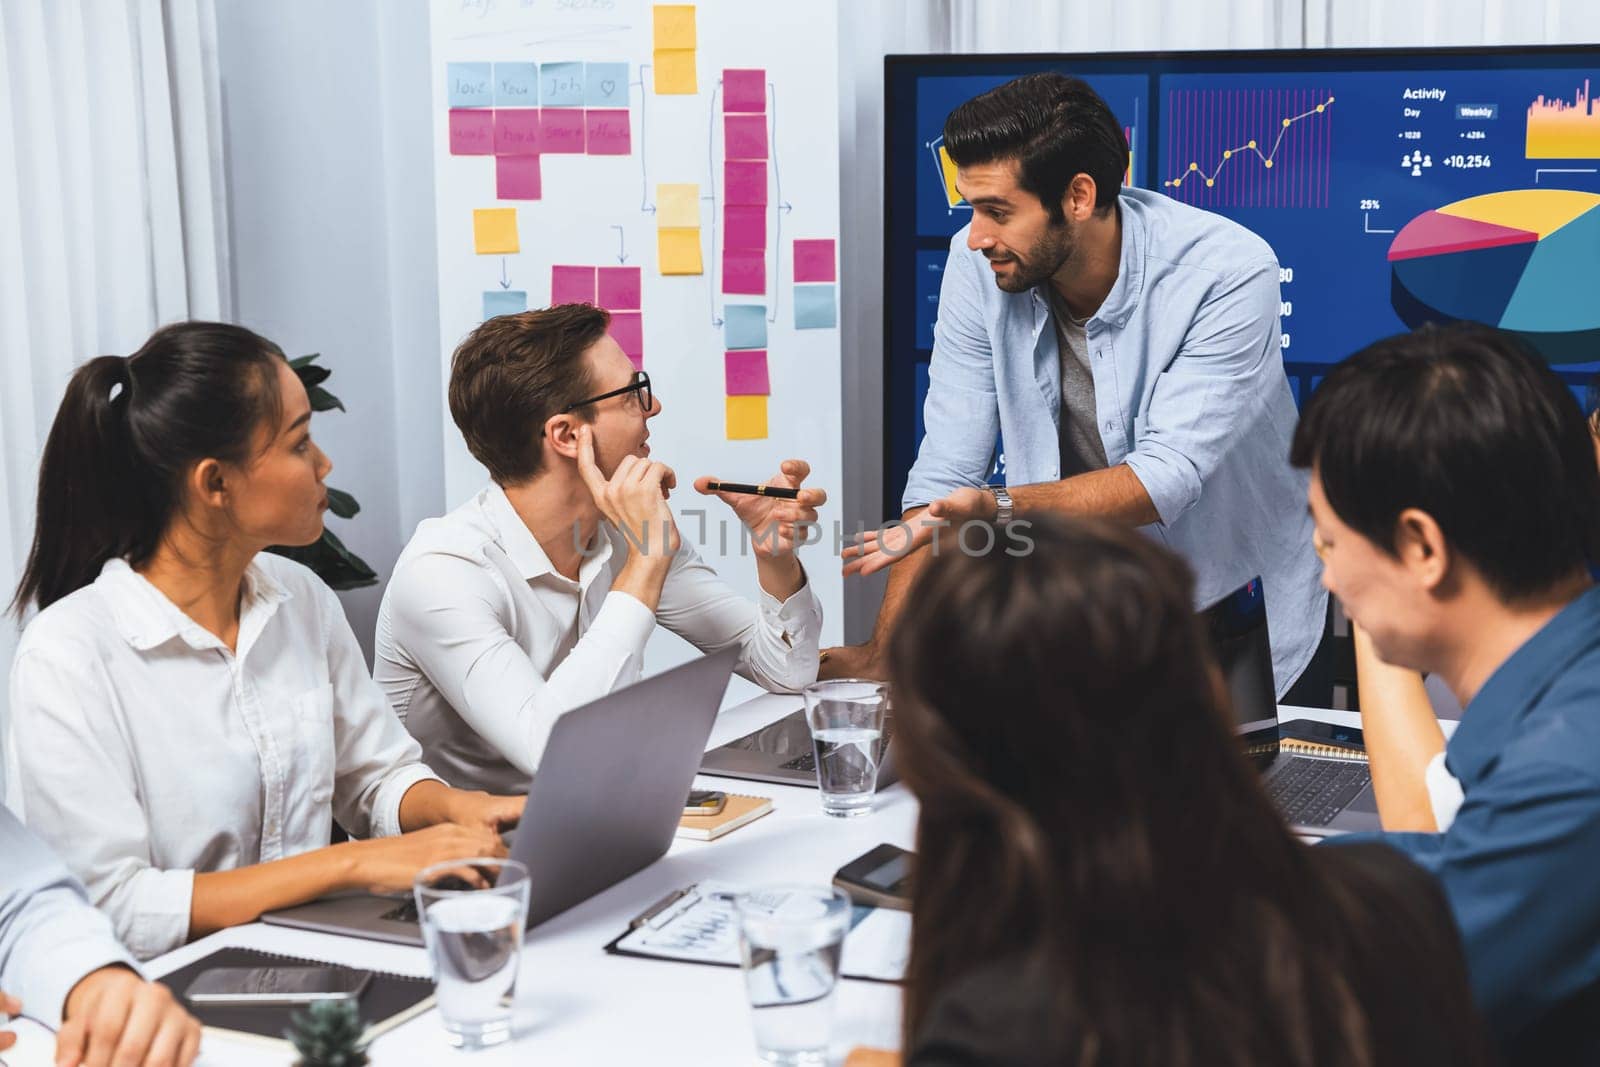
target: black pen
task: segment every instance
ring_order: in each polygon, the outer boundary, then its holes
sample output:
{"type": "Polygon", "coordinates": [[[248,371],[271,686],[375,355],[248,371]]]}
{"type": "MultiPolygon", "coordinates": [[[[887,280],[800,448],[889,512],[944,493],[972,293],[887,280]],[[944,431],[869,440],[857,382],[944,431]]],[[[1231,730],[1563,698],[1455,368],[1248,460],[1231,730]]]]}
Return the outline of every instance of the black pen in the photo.
{"type": "Polygon", "coordinates": [[[709,490],[738,494],[764,496],[782,499],[794,500],[798,498],[799,489],[766,485],[756,485],[710,480],[708,486],[709,490]]]}

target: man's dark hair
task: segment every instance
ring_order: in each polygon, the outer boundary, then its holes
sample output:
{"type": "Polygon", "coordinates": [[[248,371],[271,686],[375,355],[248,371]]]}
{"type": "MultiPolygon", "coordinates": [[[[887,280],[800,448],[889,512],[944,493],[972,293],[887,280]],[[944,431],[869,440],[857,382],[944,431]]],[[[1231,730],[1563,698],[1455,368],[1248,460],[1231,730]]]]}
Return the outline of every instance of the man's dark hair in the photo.
{"type": "Polygon", "coordinates": [[[1452,546],[1482,574],[1496,594],[1509,602],[1545,593],[1600,556],[1600,470],[1585,419],[1572,392],[1538,356],[1509,333],[1478,325],[1460,324],[1442,328],[1431,326],[1377,342],[1336,366],[1306,402],[1292,441],[1290,460],[1297,467],[1315,469],[1328,503],[1341,521],[1393,556],[1397,521],[1403,509],[1416,507],[1433,517],[1452,546]]]}
{"type": "MultiPolygon", "coordinates": [[[[587,304],[563,304],[546,309],[493,317],[482,323],[460,343],[453,357],[448,393],[450,411],[472,455],[487,468],[494,481],[502,486],[523,483],[541,470],[543,423],[566,407],[584,400],[593,391],[591,376],[583,354],[607,333],[609,312],[587,304]]],[[[577,417],[591,419],[592,409],[578,409],[577,417]]]]}
{"type": "Polygon", "coordinates": [[[1114,206],[1129,163],[1129,148],[1122,127],[1105,101],[1084,81],[1055,72],[1028,74],[988,91],[958,106],[947,118],[943,132],[945,150],[959,168],[1006,159],[1019,162],[1019,185],[1039,198],[1055,224],[1065,220],[1061,202],[1072,179],[1082,172],[1096,183],[1096,211],[1114,206]]]}

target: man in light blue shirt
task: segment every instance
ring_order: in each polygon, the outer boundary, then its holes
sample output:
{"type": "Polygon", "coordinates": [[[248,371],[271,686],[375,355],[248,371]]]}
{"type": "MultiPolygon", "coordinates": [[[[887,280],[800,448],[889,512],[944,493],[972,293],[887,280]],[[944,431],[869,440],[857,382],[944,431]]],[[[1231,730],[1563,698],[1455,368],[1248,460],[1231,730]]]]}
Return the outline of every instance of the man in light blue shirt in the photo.
{"type": "Polygon", "coordinates": [[[1197,607],[1217,601],[1256,575],[1263,578],[1279,696],[1305,674],[1321,641],[1326,610],[1303,501],[1307,479],[1285,462],[1297,414],[1280,356],[1278,263],[1269,245],[1244,227],[1155,193],[1120,186],[1128,151],[1121,127],[1106,104],[1083,82],[1054,73],[1021,77],[957,107],[945,124],[945,147],[958,168],[957,187],[973,209],[973,222],[955,236],[944,275],[925,412],[926,433],[903,495],[906,524],[867,534],[859,548],[846,551],[846,573],[868,573],[895,563],[876,632],[868,645],[827,650],[822,676],[878,675],[888,628],[939,527],[1050,511],[1094,515],[1135,525],[1185,556],[1195,571],[1197,607]],[[999,492],[985,488],[998,432],[1004,441],[1008,487],[999,492]]]}
{"type": "MultiPolygon", "coordinates": [[[[143,1067],[186,1067],[195,1059],[200,1043],[200,1026],[162,985],[145,981],[135,972],[132,957],[113,935],[109,919],[86,901],[83,889],[54,855],[5,808],[0,806],[0,991],[0,1019],[21,1012],[48,1027],[60,1024],[55,1061],[68,1067],[85,1062],[131,1064],[143,1067]]],[[[0,1051],[11,1045],[13,1036],[0,1031],[0,1051]]]]}

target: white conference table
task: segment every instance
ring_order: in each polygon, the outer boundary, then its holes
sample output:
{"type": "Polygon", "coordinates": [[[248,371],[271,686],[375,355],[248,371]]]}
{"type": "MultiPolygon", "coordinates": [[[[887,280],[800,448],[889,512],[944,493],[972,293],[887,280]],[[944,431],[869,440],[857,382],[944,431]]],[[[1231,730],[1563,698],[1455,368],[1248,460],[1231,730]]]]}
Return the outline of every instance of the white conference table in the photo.
{"type": "MultiPolygon", "coordinates": [[[[436,1011],[429,1011],[380,1037],[369,1051],[375,1066],[424,1064],[680,1064],[707,1067],[756,1063],[741,974],[735,969],[612,956],[602,950],[638,914],[667,893],[703,878],[747,884],[780,881],[829,882],[837,868],[881,842],[913,848],[917,805],[902,784],[881,792],[872,815],[846,821],[822,815],[816,790],[702,776],[698,785],[772,797],[774,812],[713,842],[676,839],[663,859],[531,932],[526,942],[517,987],[517,1038],[503,1046],[469,1054],[450,1049],[436,1011]]],[[[217,933],[150,962],[151,974],[166,974],[220,947],[235,945],[423,977],[430,971],[425,950],[332,935],[270,927],[258,923],[217,933]]],[[[856,1045],[899,1047],[900,992],[897,986],[845,979],[838,993],[833,1041],[835,1063],[856,1045]]],[[[722,712],[712,732],[713,745],[740,736],[800,707],[797,696],[762,695],[722,712]]],[[[292,1055],[226,1038],[208,1035],[200,1062],[211,1067],[289,1064],[292,1055]]],[[[1281,714],[1359,726],[1355,713],[1284,707],[1281,714]]]]}

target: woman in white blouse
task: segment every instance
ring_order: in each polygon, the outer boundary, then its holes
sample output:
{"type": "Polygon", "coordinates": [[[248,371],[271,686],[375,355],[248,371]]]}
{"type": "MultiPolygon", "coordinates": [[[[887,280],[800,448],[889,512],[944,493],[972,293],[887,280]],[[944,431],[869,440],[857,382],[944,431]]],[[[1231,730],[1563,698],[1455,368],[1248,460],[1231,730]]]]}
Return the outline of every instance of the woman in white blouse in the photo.
{"type": "Polygon", "coordinates": [[[273,544],[307,544],[320,537],[330,462],[310,439],[308,394],[276,346],[245,329],[222,324],[182,323],[162,328],[132,357],[99,357],[75,372],[51,430],[41,465],[35,537],[15,606],[41,608],[22,636],[11,676],[12,803],[67,862],[136,956],[150,957],[205,934],[338,890],[405,890],[417,870],[436,861],[505,854],[498,832],[519,816],[522,800],[450,789],[434,775],[374,684],[336,598],[307,568],[261,550],[273,544]],[[358,840],[329,846],[334,818],[358,840]]]}

